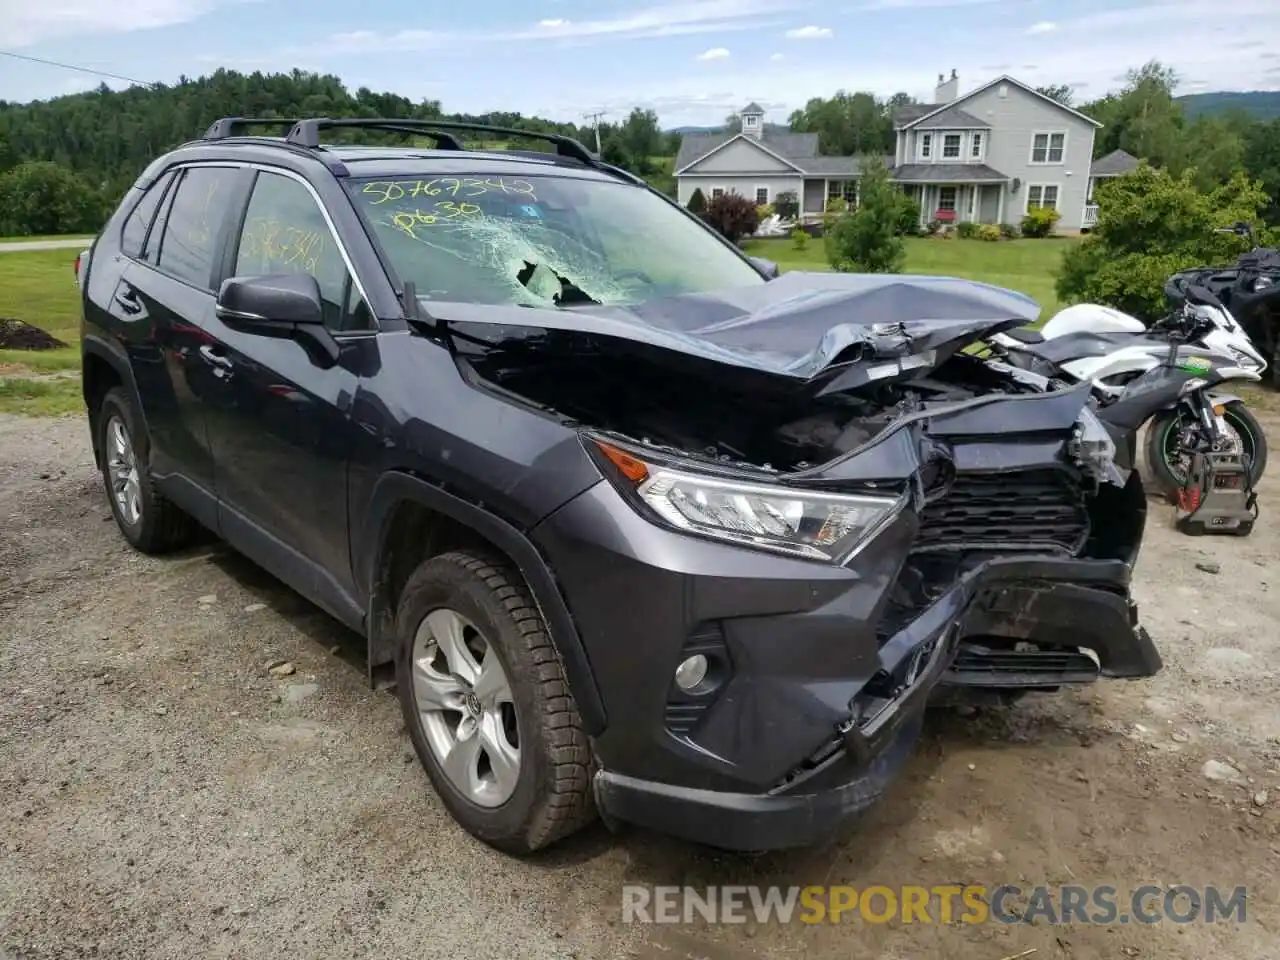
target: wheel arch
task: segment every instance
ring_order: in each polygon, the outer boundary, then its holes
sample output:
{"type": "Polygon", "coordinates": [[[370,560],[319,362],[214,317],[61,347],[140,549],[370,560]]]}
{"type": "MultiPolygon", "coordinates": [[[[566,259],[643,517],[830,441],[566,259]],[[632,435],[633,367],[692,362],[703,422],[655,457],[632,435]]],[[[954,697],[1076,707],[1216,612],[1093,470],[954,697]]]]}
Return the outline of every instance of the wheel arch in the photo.
{"type": "Polygon", "coordinates": [[[394,620],[399,593],[410,574],[425,559],[453,549],[470,547],[495,552],[515,565],[523,577],[548,628],[587,733],[594,736],[605,728],[606,716],[585,649],[565,599],[550,568],[538,548],[519,528],[481,507],[406,471],[389,471],[375,485],[360,528],[367,533],[356,553],[358,583],[367,584],[367,658],[370,681],[377,686],[385,685],[395,654],[394,620]]]}
{"type": "Polygon", "coordinates": [[[108,391],[115,387],[124,387],[129,393],[135,415],[145,432],[147,428],[145,412],[139,397],[135,380],[126,357],[121,350],[100,337],[89,335],[82,340],[82,393],[89,423],[93,455],[96,466],[101,466],[98,424],[98,415],[102,401],[108,391]]]}

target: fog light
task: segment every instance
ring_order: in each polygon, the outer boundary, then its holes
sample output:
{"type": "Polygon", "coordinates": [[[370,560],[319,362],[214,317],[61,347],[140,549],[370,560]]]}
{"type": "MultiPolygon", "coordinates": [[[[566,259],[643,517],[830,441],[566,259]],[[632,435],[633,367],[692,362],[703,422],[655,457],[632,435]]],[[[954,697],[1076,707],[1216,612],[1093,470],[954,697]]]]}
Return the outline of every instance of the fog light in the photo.
{"type": "Polygon", "coordinates": [[[704,654],[696,654],[682,661],[675,671],[675,682],[682,691],[689,692],[696,688],[706,677],[708,668],[708,660],[704,654]]]}

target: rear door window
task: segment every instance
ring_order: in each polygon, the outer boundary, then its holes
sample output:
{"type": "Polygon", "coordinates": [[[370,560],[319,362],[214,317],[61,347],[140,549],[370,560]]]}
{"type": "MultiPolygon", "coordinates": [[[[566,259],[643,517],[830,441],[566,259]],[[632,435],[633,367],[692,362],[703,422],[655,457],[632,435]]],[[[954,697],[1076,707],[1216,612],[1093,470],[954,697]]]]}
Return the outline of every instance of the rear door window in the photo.
{"type": "Polygon", "coordinates": [[[231,167],[192,167],[185,170],[169,207],[157,260],[159,269],[197,287],[211,289],[219,236],[232,196],[239,169],[231,167]]]}

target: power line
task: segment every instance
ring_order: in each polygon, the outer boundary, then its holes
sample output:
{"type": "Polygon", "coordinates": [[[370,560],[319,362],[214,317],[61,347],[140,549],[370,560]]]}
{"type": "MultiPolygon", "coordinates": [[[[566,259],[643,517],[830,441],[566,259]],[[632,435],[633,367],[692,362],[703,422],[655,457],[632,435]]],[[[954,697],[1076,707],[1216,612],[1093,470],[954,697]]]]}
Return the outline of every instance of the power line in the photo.
{"type": "Polygon", "coordinates": [[[73,64],[20,54],[8,51],[0,50],[0,56],[4,56],[25,61],[58,67],[84,73],[125,81],[129,83],[149,87],[156,86],[156,82],[138,80],[130,77],[73,64]]]}

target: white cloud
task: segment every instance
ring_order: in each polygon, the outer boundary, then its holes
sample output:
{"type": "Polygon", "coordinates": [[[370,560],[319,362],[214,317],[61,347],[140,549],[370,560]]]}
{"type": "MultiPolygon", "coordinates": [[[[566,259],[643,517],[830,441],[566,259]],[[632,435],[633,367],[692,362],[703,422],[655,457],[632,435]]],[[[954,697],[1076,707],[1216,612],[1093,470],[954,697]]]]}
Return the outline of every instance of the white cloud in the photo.
{"type": "Polygon", "coordinates": [[[730,51],[722,47],[718,47],[709,49],[698,55],[696,59],[703,61],[709,61],[726,59],[730,57],[730,51]]]}
{"type": "MultiPolygon", "coordinates": [[[[582,44],[614,40],[667,37],[752,30],[776,25],[776,17],[803,4],[807,0],[687,0],[683,4],[670,0],[598,20],[544,20],[529,27],[492,30],[412,29],[384,32],[363,30],[332,35],[321,41],[275,51],[282,64],[291,62],[290,57],[338,56],[358,53],[401,52],[443,48],[464,49],[467,44],[518,42],[530,40],[546,41],[549,35],[566,44],[582,44]]],[[[0,0],[1,4],[24,0],[0,0]]]]}
{"type": "Polygon", "coordinates": [[[833,35],[833,31],[827,27],[822,27],[811,25],[792,29],[786,31],[785,36],[789,39],[809,40],[810,39],[828,39],[833,35]]]}
{"type": "Polygon", "coordinates": [[[986,5],[1003,1],[1001,0],[870,0],[854,9],[858,11],[879,11],[929,9],[986,5]]]}
{"type": "Polygon", "coordinates": [[[1025,31],[1031,35],[1047,34],[1058,30],[1058,25],[1050,21],[1042,21],[1034,24],[1025,31]]]}
{"type": "Polygon", "coordinates": [[[775,53],[770,56],[770,60],[776,62],[781,61],[785,59],[785,55],[781,53],[775,53]]]}
{"type": "Polygon", "coordinates": [[[131,0],[127,3],[111,3],[104,0],[0,0],[0,33],[5,47],[14,48],[77,35],[122,33],[176,25],[197,19],[220,7],[251,0],[131,0]]]}

